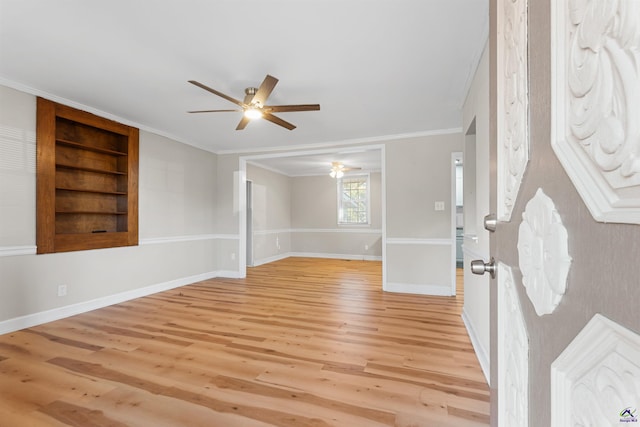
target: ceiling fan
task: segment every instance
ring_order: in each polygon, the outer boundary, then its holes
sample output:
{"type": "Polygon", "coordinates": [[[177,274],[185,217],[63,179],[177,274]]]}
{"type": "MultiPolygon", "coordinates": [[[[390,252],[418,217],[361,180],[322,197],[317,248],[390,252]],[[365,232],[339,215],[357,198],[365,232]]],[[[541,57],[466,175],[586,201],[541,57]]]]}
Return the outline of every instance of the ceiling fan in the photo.
{"type": "Polygon", "coordinates": [[[334,161],[330,170],[330,176],[333,178],[342,178],[344,175],[344,173],[353,170],[359,170],[362,168],[358,167],[346,167],[343,163],[334,161]]]}
{"type": "Polygon", "coordinates": [[[245,96],[242,102],[194,80],[189,80],[189,82],[203,89],[221,97],[237,105],[241,109],[211,110],[207,110],[189,111],[189,113],[228,112],[243,112],[243,116],[235,130],[243,130],[252,119],[261,118],[288,129],[293,130],[296,126],[274,115],[273,113],[284,112],[309,111],[315,111],[320,110],[320,104],[278,105],[266,105],[266,101],[277,83],[278,79],[268,74],[261,84],[259,88],[251,87],[245,89],[245,96]]]}

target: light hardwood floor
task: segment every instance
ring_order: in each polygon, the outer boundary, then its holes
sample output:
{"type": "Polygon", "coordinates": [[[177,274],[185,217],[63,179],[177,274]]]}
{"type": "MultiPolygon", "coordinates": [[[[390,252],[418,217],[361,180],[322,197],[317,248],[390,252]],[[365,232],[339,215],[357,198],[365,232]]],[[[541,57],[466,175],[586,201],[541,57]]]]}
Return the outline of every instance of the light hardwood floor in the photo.
{"type": "Polygon", "coordinates": [[[275,426],[474,426],[489,425],[489,391],[461,319],[463,297],[431,297],[381,292],[381,263],[375,262],[291,258],[250,269],[245,280],[217,279],[209,280],[20,331],[0,336],[0,426],[275,426]]]}

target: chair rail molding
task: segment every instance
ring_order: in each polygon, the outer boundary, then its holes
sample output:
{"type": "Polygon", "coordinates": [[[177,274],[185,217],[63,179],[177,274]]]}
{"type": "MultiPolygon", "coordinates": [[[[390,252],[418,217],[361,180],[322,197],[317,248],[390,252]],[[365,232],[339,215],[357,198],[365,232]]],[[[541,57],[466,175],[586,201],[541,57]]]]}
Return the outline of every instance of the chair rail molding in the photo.
{"type": "Polygon", "coordinates": [[[239,240],[239,235],[235,234],[199,234],[197,235],[167,236],[163,237],[156,237],[140,238],[139,245],[160,244],[195,241],[206,240],[239,240]]]}
{"type": "Polygon", "coordinates": [[[452,239],[442,238],[405,238],[391,237],[387,237],[386,241],[387,245],[446,245],[453,245],[452,239]]]}
{"type": "Polygon", "coordinates": [[[557,156],[596,221],[640,224],[640,102],[640,2],[629,0],[622,0],[617,2],[570,2],[562,1],[552,2],[552,116],[551,143],[557,156]]]}
{"type": "Polygon", "coordinates": [[[571,263],[571,258],[568,253],[568,232],[564,226],[552,200],[539,188],[534,196],[527,204],[522,216],[523,220],[520,225],[519,230],[517,247],[519,256],[519,266],[522,273],[523,284],[538,316],[552,313],[560,302],[566,290],[568,273],[571,263]]]}
{"type": "Polygon", "coordinates": [[[285,233],[344,233],[367,234],[382,234],[382,229],[374,229],[366,227],[357,227],[355,228],[301,228],[279,229],[269,229],[255,230],[253,231],[254,235],[265,235],[285,233]]]}
{"type": "Polygon", "coordinates": [[[9,256],[34,255],[35,255],[37,251],[37,247],[34,245],[24,245],[22,246],[0,246],[0,257],[9,256]]]}
{"type": "Polygon", "coordinates": [[[497,131],[498,148],[497,155],[497,216],[500,221],[510,221],[513,208],[529,158],[529,137],[528,56],[528,0],[500,0],[497,7],[498,33],[497,41],[498,57],[504,59],[497,64],[497,94],[498,98],[497,131]]]}
{"type": "Polygon", "coordinates": [[[569,425],[592,425],[596,426],[615,425],[638,422],[637,406],[640,401],[640,336],[603,316],[597,313],[551,365],[551,427],[563,427],[569,425]]]}
{"type": "Polygon", "coordinates": [[[529,342],[518,294],[511,267],[498,262],[498,368],[498,406],[499,410],[498,419],[498,427],[516,426],[523,427],[528,427],[529,412],[528,408],[529,394],[529,342]]]}

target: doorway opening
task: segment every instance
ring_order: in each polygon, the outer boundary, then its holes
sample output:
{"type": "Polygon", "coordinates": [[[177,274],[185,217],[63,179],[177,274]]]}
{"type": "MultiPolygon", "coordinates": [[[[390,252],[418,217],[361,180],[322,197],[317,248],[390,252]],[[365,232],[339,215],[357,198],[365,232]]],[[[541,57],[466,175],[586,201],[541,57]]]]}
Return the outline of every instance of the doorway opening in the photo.
{"type": "Polygon", "coordinates": [[[463,198],[464,210],[463,214],[464,232],[464,237],[477,241],[476,217],[477,219],[476,170],[476,118],[474,118],[469,127],[465,135],[463,173],[463,198]]]}
{"type": "Polygon", "coordinates": [[[241,277],[246,277],[246,269],[293,256],[382,261],[383,287],[386,279],[385,262],[385,211],[384,145],[362,145],[350,147],[340,147],[239,156],[239,185],[237,190],[239,221],[239,272],[241,277]],[[377,189],[370,201],[376,208],[371,212],[370,227],[345,227],[338,223],[336,180],[329,175],[332,161],[344,161],[346,166],[357,173],[371,175],[371,186],[377,189]]]}
{"type": "Polygon", "coordinates": [[[253,183],[251,180],[247,180],[246,183],[246,266],[251,268],[254,264],[253,253],[253,183]]]}
{"type": "Polygon", "coordinates": [[[463,165],[464,167],[463,153],[457,152],[452,155],[453,162],[452,165],[454,172],[454,178],[452,181],[454,188],[454,199],[455,203],[451,203],[454,209],[452,209],[453,217],[452,223],[455,230],[455,252],[456,268],[463,268],[463,256],[462,247],[464,235],[464,185],[463,180],[464,174],[463,165]]]}

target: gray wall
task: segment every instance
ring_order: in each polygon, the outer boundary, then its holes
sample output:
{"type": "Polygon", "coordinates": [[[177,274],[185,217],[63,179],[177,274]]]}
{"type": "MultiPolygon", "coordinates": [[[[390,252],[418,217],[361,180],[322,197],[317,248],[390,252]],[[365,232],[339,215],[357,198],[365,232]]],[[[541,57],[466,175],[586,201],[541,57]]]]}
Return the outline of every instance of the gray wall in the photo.
{"type": "MultiPolygon", "coordinates": [[[[142,130],[140,140],[140,246],[35,256],[35,96],[0,86],[0,120],[2,160],[0,168],[0,279],[5,297],[0,300],[0,332],[16,329],[211,277],[237,277],[241,275],[244,255],[241,226],[243,221],[245,176],[238,154],[218,155],[142,130]],[[67,285],[68,296],[56,297],[57,285],[67,285]]],[[[326,254],[377,260],[385,250],[388,256],[384,274],[393,281],[387,290],[418,293],[445,292],[453,277],[451,205],[451,151],[462,151],[462,138],[459,132],[395,140],[384,143],[388,179],[385,185],[381,174],[372,173],[372,225],[364,228],[337,227],[335,221],[336,184],[326,178],[292,180],[290,197],[298,197],[305,185],[327,185],[326,217],[311,215],[306,208],[289,201],[290,229],[297,231],[291,239],[291,253],[326,254]],[[391,241],[382,246],[384,193],[392,196],[384,213],[388,220],[391,241]],[[434,211],[433,204],[437,199],[445,202],[445,211],[434,211]]],[[[264,201],[280,196],[280,206],[269,211],[265,231],[287,225],[285,209],[286,195],[265,195],[264,201]]],[[[285,237],[280,243],[282,252],[288,243],[285,237]]]]}
{"type": "Polygon", "coordinates": [[[251,164],[247,164],[247,179],[252,181],[253,193],[253,243],[254,265],[258,265],[270,260],[278,259],[291,252],[291,228],[292,178],[251,164]]]}
{"type": "MultiPolygon", "coordinates": [[[[530,159],[510,223],[500,223],[492,244],[492,251],[497,259],[513,267],[515,283],[523,283],[518,267],[517,237],[520,220],[526,204],[540,187],[552,199],[569,234],[568,248],[572,261],[567,282],[567,290],[560,304],[552,314],[538,317],[522,286],[517,286],[528,332],[530,345],[529,366],[529,426],[550,426],[550,365],[597,312],[640,334],[640,316],[637,305],[640,300],[640,225],[606,224],[594,220],[558,160],[550,144],[551,114],[551,43],[550,8],[553,2],[541,2],[529,1],[530,142],[530,159]]],[[[491,79],[492,83],[491,102],[493,113],[496,105],[495,83],[496,79],[496,29],[495,20],[496,0],[491,0],[491,79]]],[[[492,319],[492,366],[496,366],[497,326],[495,315],[492,319]]],[[[496,119],[494,115],[491,119],[491,135],[494,142],[496,134],[496,119]]],[[[491,293],[492,314],[496,312],[496,292],[491,293]]],[[[497,372],[492,368],[492,384],[497,384],[497,372]]],[[[496,414],[497,399],[493,399],[492,414],[496,414]]],[[[491,425],[498,425],[495,416],[491,425]]]]}
{"type": "MultiPolygon", "coordinates": [[[[370,228],[355,227],[337,227],[335,182],[326,177],[297,177],[292,179],[291,249],[294,254],[374,259],[387,252],[383,269],[386,291],[447,295],[455,294],[455,236],[452,218],[452,197],[454,173],[452,153],[463,151],[464,142],[463,135],[455,130],[417,137],[391,140],[384,144],[383,157],[385,172],[384,184],[381,175],[372,174],[372,190],[380,182],[380,193],[372,192],[372,202],[383,207],[378,213],[372,208],[372,224],[370,228]],[[444,201],[444,210],[436,211],[434,205],[436,201],[444,201]],[[384,236],[383,212],[386,217],[386,240],[384,236]]],[[[259,157],[260,152],[246,156],[251,159],[259,157]]]]}
{"type": "Polygon", "coordinates": [[[451,172],[451,153],[457,151],[463,152],[463,141],[460,133],[445,134],[400,140],[386,145],[387,215],[387,237],[439,238],[450,239],[451,229],[451,193],[452,189],[451,172]],[[444,211],[434,211],[434,201],[445,201],[444,211]]]}
{"type": "Polygon", "coordinates": [[[238,235],[240,216],[240,210],[244,202],[239,197],[239,187],[245,185],[238,167],[238,154],[218,155],[215,179],[215,189],[217,196],[216,203],[216,232],[229,237],[216,239],[216,263],[219,269],[229,276],[240,275],[239,270],[240,259],[245,255],[241,253],[241,243],[238,235]]]}
{"type": "Polygon", "coordinates": [[[370,173],[371,226],[337,226],[337,181],[327,175],[317,176],[290,177],[262,168],[255,164],[247,163],[246,171],[247,179],[253,182],[253,237],[254,265],[258,265],[288,256],[305,256],[356,259],[381,259],[382,243],[381,173],[370,173]]]}
{"type": "Polygon", "coordinates": [[[426,293],[451,296],[455,291],[455,253],[452,217],[452,178],[452,153],[463,151],[463,136],[456,132],[393,141],[385,144],[386,188],[386,281],[385,290],[401,292],[426,293]],[[437,211],[433,207],[436,201],[444,201],[445,210],[437,211]]]}
{"type": "Polygon", "coordinates": [[[217,263],[219,238],[216,234],[216,188],[217,156],[213,154],[144,131],[140,133],[139,219],[141,246],[41,255],[35,255],[35,127],[36,107],[35,96],[0,86],[0,258],[0,280],[3,296],[0,300],[0,333],[35,324],[127,299],[218,275],[223,268],[217,263]],[[67,284],[68,296],[57,297],[57,286],[67,284]]]}
{"type": "Polygon", "coordinates": [[[139,209],[140,213],[139,232],[142,241],[149,238],[196,235],[215,232],[216,222],[216,200],[215,177],[217,160],[215,155],[147,132],[142,132],[140,164],[141,176],[139,187],[139,209]]]}
{"type": "Polygon", "coordinates": [[[371,259],[382,259],[382,232],[381,173],[370,173],[370,226],[354,226],[338,225],[337,216],[337,181],[327,175],[308,177],[297,177],[293,178],[292,197],[292,224],[294,231],[292,238],[292,246],[295,252],[302,254],[326,254],[333,257],[371,259]]]}
{"type": "MultiPolygon", "coordinates": [[[[297,228],[338,228],[337,217],[337,195],[336,180],[327,175],[320,176],[298,177],[293,178],[292,195],[292,227],[297,228]]],[[[379,230],[382,226],[381,193],[381,173],[374,172],[369,174],[370,178],[370,203],[371,209],[370,228],[379,230]]],[[[344,226],[344,228],[360,228],[352,226],[344,226]]]]}

